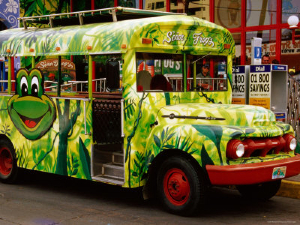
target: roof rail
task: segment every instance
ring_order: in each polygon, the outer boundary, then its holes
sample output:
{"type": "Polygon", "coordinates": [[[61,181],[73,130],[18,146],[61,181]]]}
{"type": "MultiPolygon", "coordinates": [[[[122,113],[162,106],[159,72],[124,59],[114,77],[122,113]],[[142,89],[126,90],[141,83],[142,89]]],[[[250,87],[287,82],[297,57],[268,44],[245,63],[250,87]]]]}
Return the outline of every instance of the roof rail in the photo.
{"type": "MultiPolygon", "coordinates": [[[[107,8],[92,10],[64,13],[46,15],[38,16],[27,17],[23,17],[17,18],[26,30],[27,29],[27,23],[43,24],[48,24],[51,28],[57,25],[72,25],[77,24],[81,25],[89,23],[102,22],[109,22],[107,21],[117,22],[118,20],[122,20],[140,18],[159,16],[168,15],[178,15],[179,13],[163,12],[159,11],[148,10],[144,10],[132,8],[120,7],[114,7],[110,8],[107,8]]],[[[180,14],[187,15],[185,14],[180,13],[180,14]]]]}

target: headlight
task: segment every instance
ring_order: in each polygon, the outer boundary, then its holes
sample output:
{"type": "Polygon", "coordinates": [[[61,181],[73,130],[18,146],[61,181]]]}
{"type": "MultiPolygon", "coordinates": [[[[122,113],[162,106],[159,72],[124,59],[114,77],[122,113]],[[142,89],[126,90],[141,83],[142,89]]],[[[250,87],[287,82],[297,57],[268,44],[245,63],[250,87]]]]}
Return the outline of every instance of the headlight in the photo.
{"type": "Polygon", "coordinates": [[[287,134],[283,136],[284,140],[286,141],[285,150],[286,152],[290,151],[294,151],[296,149],[297,143],[297,142],[294,136],[289,134],[287,134]]]}
{"type": "Polygon", "coordinates": [[[235,139],[231,140],[230,140],[227,145],[227,149],[226,154],[227,158],[230,158],[235,159],[239,158],[243,156],[245,152],[245,148],[243,143],[239,140],[235,139]]]}

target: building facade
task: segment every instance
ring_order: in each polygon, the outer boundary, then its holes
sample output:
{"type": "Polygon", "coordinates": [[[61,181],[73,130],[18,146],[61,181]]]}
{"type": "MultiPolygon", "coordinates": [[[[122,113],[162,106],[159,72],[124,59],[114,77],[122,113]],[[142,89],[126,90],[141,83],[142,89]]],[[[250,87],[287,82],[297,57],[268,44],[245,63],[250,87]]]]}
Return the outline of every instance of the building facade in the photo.
{"type": "Polygon", "coordinates": [[[1,14],[1,21],[7,27],[15,27],[19,11],[18,6],[20,5],[20,16],[44,15],[54,13],[78,11],[118,6],[131,7],[141,9],[183,13],[204,19],[226,27],[233,35],[236,45],[236,64],[246,65],[251,63],[251,37],[262,37],[262,54],[266,54],[270,55],[271,61],[275,59],[281,63],[289,65],[289,68],[293,68],[297,71],[300,71],[300,39],[297,38],[294,45],[292,41],[292,31],[286,21],[290,15],[300,15],[300,0],[194,0],[99,0],[89,0],[85,1],[67,0],[20,0],[20,2],[13,0],[0,0],[1,14]]]}

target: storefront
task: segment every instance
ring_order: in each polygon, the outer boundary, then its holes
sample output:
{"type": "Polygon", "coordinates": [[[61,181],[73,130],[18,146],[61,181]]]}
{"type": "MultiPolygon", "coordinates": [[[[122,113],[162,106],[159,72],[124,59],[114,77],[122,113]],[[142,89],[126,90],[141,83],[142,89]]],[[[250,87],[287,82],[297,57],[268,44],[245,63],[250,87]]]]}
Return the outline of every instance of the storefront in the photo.
{"type": "MultiPolygon", "coordinates": [[[[263,40],[263,46],[262,54],[266,54],[270,55],[271,62],[276,58],[280,63],[289,65],[289,68],[295,68],[296,71],[300,70],[299,59],[300,61],[300,38],[293,46],[292,39],[292,32],[287,24],[287,20],[290,15],[298,15],[300,12],[300,1],[296,0],[231,0],[227,1],[217,0],[197,0],[195,1],[189,0],[115,0],[105,1],[91,0],[91,2],[86,1],[85,9],[91,9],[100,7],[123,6],[152,10],[168,11],[181,13],[183,12],[215,23],[224,26],[233,33],[236,44],[236,64],[247,65],[251,63],[251,37],[261,37],[263,40]]],[[[84,8],[78,6],[71,0],[71,5],[74,11],[84,8]]]]}
{"type": "MultiPolygon", "coordinates": [[[[233,34],[236,44],[236,64],[247,65],[251,63],[251,37],[262,37],[262,54],[270,54],[271,62],[275,59],[281,63],[289,65],[289,68],[293,68],[297,71],[300,71],[300,65],[297,63],[300,59],[300,39],[296,39],[295,45],[292,42],[292,32],[289,28],[287,20],[290,15],[299,15],[300,11],[300,0],[230,0],[226,1],[222,0],[131,0],[101,0],[79,1],[71,0],[57,1],[50,1],[54,4],[48,4],[49,0],[43,1],[45,4],[40,4],[29,2],[24,0],[20,0],[21,10],[21,16],[28,16],[71,11],[78,11],[120,6],[151,10],[168,11],[182,13],[186,13],[215,23],[224,26],[233,34]],[[29,11],[33,9],[32,4],[36,4],[36,10],[29,11]]],[[[6,11],[12,10],[10,5],[6,11]]],[[[14,2],[14,0],[9,0],[9,3],[14,2]]],[[[6,6],[3,1],[2,5],[6,6]]],[[[34,2],[42,1],[38,0],[34,2]]]]}

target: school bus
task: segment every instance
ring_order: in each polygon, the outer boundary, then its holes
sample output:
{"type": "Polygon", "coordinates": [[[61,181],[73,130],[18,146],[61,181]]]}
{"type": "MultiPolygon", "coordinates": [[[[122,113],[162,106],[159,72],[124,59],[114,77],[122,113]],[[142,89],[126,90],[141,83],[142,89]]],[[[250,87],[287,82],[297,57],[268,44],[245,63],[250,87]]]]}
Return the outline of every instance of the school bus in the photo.
{"type": "Polygon", "coordinates": [[[296,142],[291,125],[276,122],[274,113],[261,107],[231,104],[232,82],[232,62],[235,52],[235,43],[229,31],[218,25],[187,15],[116,7],[106,9],[20,18],[21,28],[0,31],[0,54],[8,60],[8,79],[0,81],[7,86],[1,86],[0,105],[0,180],[9,184],[17,180],[20,168],[40,171],[117,185],[127,188],[144,187],[145,198],[156,193],[168,211],[182,215],[189,215],[205,205],[208,187],[215,185],[236,185],[241,194],[252,199],[268,199],[277,193],[282,179],[300,173],[300,157],[295,154],[296,142]]]}

